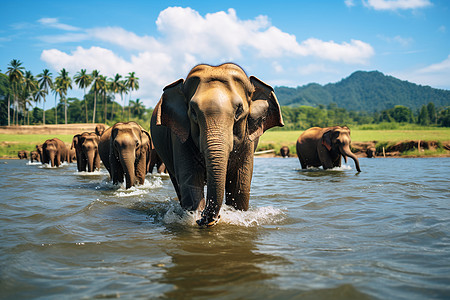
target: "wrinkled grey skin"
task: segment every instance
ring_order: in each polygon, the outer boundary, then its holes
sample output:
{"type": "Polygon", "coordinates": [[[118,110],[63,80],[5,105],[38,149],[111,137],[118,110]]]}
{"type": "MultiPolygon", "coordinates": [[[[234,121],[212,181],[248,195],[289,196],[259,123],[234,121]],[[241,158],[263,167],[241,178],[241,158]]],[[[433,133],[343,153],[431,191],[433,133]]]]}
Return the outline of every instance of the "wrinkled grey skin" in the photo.
{"type": "Polygon", "coordinates": [[[166,166],[182,207],[188,210],[203,210],[201,219],[196,222],[202,226],[213,225],[217,222],[225,193],[226,203],[240,210],[248,210],[250,189],[253,167],[253,157],[260,135],[269,128],[283,125],[279,104],[272,88],[253,76],[249,78],[239,66],[229,63],[218,66],[198,65],[192,69],[185,80],[180,80],[164,88],[164,92],[152,115],[151,124],[151,132],[155,149],[166,166]],[[207,188],[206,200],[204,196],[204,188],[206,182],[207,188]]]}
{"type": "Polygon", "coordinates": [[[41,161],[45,164],[51,164],[52,167],[58,167],[64,162],[68,160],[68,150],[65,144],[61,140],[57,138],[52,138],[54,139],[49,139],[44,142],[42,149],[43,160],[41,161]]]}
{"type": "Polygon", "coordinates": [[[325,169],[329,169],[341,166],[342,155],[347,163],[347,156],[352,158],[354,160],[357,171],[361,172],[358,159],[351,151],[350,146],[351,141],[350,136],[350,129],[347,127],[336,126],[326,128],[314,127],[307,130],[301,134],[297,141],[296,148],[298,157],[303,170],[309,167],[318,167],[322,166],[325,169]]]}
{"type": "Polygon", "coordinates": [[[83,132],[85,133],[75,135],[73,138],[71,149],[73,149],[76,153],[77,168],[80,173],[86,171],[86,166],[88,172],[93,172],[100,169],[100,158],[98,148],[99,141],[99,137],[96,133],[92,132],[83,132]]]}
{"type": "Polygon", "coordinates": [[[147,171],[151,153],[151,139],[148,132],[135,122],[129,122],[125,123],[119,122],[105,131],[100,138],[99,147],[99,153],[104,165],[107,169],[114,184],[121,183],[126,180],[126,190],[137,183],[143,184],[147,171]]]}

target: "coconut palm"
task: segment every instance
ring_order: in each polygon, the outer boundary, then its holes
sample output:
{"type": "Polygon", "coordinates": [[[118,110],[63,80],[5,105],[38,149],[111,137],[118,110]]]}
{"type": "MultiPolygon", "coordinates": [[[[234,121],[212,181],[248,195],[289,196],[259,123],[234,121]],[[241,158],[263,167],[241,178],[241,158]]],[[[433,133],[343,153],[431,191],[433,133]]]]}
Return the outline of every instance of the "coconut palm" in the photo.
{"type": "MultiPolygon", "coordinates": [[[[23,62],[20,62],[20,60],[13,59],[10,63],[8,67],[8,71],[6,73],[8,76],[11,86],[12,86],[14,107],[16,105],[18,93],[19,85],[22,80],[24,67],[21,66],[23,62]]],[[[10,126],[10,99],[8,96],[8,126],[10,126]]],[[[15,107],[14,109],[13,113],[15,118],[15,107]]],[[[13,122],[14,124],[14,119],[13,122]]]]}
{"type": "Polygon", "coordinates": [[[130,103],[131,108],[133,112],[133,115],[138,118],[142,118],[142,115],[145,109],[145,107],[142,102],[141,102],[139,98],[135,101],[131,100],[130,103]]]}
{"type": "Polygon", "coordinates": [[[99,78],[99,94],[103,96],[104,104],[104,123],[106,123],[107,107],[106,95],[108,90],[107,79],[107,77],[103,75],[100,75],[99,78]]]}
{"type": "Polygon", "coordinates": [[[31,103],[34,99],[33,96],[37,89],[38,85],[38,83],[34,76],[32,75],[31,71],[26,71],[23,80],[23,93],[22,100],[23,110],[27,117],[27,123],[29,126],[29,116],[27,106],[28,108],[28,104],[31,105],[31,103]]]}
{"type": "Polygon", "coordinates": [[[121,96],[122,104],[122,119],[125,120],[124,114],[125,106],[125,100],[123,96],[127,94],[128,93],[128,89],[126,85],[126,80],[122,80],[120,81],[119,92],[121,96]]]}
{"type": "MultiPolygon", "coordinates": [[[[34,93],[34,101],[37,103],[39,103],[42,99],[44,103],[43,108],[43,109],[45,109],[45,98],[48,92],[47,90],[40,88],[34,93]]],[[[43,123],[45,126],[45,110],[44,110],[43,115],[43,123]]]]}
{"type": "MultiPolygon", "coordinates": [[[[115,94],[120,93],[122,82],[121,80],[120,80],[122,76],[121,75],[117,73],[114,78],[109,83],[109,89],[113,94],[115,99],[115,94]]],[[[114,115],[113,116],[114,108],[114,100],[113,102],[111,114],[111,120],[113,119],[114,115]]]]}
{"type": "Polygon", "coordinates": [[[43,123],[45,126],[45,108],[46,96],[53,85],[52,74],[48,69],[44,69],[43,72],[37,75],[40,90],[43,90],[42,94],[43,98],[43,123]]]}
{"type": "MultiPolygon", "coordinates": [[[[126,76],[127,80],[126,83],[127,87],[130,92],[129,100],[131,100],[131,92],[134,90],[138,90],[139,88],[139,78],[137,77],[135,77],[135,72],[130,72],[128,76],[126,76]]],[[[128,110],[128,120],[130,117],[130,105],[129,103],[128,110]]]]}
{"type": "Polygon", "coordinates": [[[88,123],[88,117],[87,104],[86,93],[86,89],[92,82],[92,78],[86,71],[86,69],[81,69],[81,71],[76,74],[74,78],[75,82],[78,86],[80,88],[84,89],[85,112],[85,115],[86,123],[88,123]]]}
{"type": "Polygon", "coordinates": [[[93,123],[95,123],[96,108],[97,94],[100,88],[100,75],[98,70],[93,70],[92,75],[91,73],[92,81],[91,89],[94,93],[94,99],[93,118],[93,123]]]}
{"type": "Polygon", "coordinates": [[[55,96],[55,124],[58,124],[57,119],[57,97],[59,93],[60,95],[60,88],[57,82],[59,80],[55,79],[55,81],[51,89],[53,92],[55,96]]]}
{"type": "Polygon", "coordinates": [[[65,113],[65,124],[67,124],[67,93],[68,89],[72,89],[72,80],[69,76],[69,72],[67,72],[64,67],[58,74],[58,76],[56,79],[57,85],[59,86],[60,92],[60,97],[64,99],[65,113]]]}

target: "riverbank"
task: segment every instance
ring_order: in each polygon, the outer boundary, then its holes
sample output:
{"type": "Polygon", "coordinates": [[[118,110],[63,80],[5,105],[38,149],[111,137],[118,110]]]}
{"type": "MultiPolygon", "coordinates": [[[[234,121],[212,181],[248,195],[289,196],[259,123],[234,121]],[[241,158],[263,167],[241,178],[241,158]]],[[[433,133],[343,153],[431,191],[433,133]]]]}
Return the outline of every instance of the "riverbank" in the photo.
{"type": "MultiPolygon", "coordinates": [[[[436,128],[437,129],[417,130],[352,130],[352,151],[359,157],[367,157],[369,152],[376,157],[450,157],[450,129],[436,128]]],[[[17,158],[17,152],[21,150],[30,151],[34,150],[36,144],[43,143],[46,139],[57,137],[69,145],[74,135],[85,131],[92,132],[97,124],[87,123],[73,124],[15,126],[0,126],[0,159],[17,158]]],[[[285,145],[289,147],[291,156],[296,157],[295,148],[296,140],[302,131],[268,131],[261,136],[256,157],[272,157],[280,155],[280,148],[285,145]]]]}

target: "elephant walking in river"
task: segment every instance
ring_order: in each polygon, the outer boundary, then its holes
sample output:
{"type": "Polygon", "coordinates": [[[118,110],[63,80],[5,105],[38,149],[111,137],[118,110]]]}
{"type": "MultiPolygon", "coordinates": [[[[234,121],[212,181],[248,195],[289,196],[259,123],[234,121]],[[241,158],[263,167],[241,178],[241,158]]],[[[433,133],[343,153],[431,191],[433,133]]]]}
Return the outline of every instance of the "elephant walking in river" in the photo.
{"type": "Polygon", "coordinates": [[[234,64],[228,63],[219,66],[199,65],[192,69],[185,80],[181,79],[165,87],[161,98],[154,110],[151,121],[151,132],[155,149],[165,164],[182,207],[188,210],[202,210],[202,218],[196,222],[203,227],[213,225],[219,220],[219,213],[225,194],[226,204],[241,210],[247,210],[249,205],[250,187],[253,169],[253,157],[259,138],[264,131],[275,126],[283,126],[279,104],[272,88],[255,77],[248,77],[240,67],[234,64]],[[206,182],[207,188],[206,200],[204,196],[204,188],[206,182]]]}
{"type": "Polygon", "coordinates": [[[109,173],[112,181],[115,184],[124,182],[124,176],[126,183],[126,190],[137,183],[143,184],[145,179],[151,154],[151,139],[148,132],[135,122],[129,122],[125,123],[119,122],[104,131],[100,138],[99,147],[99,153],[102,161],[109,173]]]}
{"type": "Polygon", "coordinates": [[[316,127],[310,128],[301,134],[297,141],[296,148],[298,157],[300,161],[302,169],[306,169],[308,167],[317,167],[321,166],[325,169],[329,169],[341,166],[342,155],[347,163],[347,156],[352,158],[354,160],[357,171],[361,172],[358,159],[351,151],[350,146],[351,141],[350,136],[350,129],[345,126],[336,126],[324,128],[316,127]]]}
{"type": "Polygon", "coordinates": [[[77,168],[80,173],[86,171],[86,166],[88,172],[92,172],[100,169],[100,157],[98,149],[99,137],[96,133],[92,132],[84,132],[83,134],[78,134],[73,137],[71,149],[74,149],[76,153],[77,168]]]}

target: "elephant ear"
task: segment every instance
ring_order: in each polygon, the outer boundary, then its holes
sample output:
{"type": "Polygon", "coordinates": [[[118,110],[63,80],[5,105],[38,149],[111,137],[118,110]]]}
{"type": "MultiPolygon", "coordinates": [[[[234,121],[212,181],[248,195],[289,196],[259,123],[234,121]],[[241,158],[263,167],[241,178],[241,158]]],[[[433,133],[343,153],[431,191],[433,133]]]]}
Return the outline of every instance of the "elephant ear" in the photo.
{"type": "Polygon", "coordinates": [[[147,164],[150,160],[151,153],[152,147],[152,143],[150,134],[145,130],[142,130],[143,141],[145,141],[146,145],[145,147],[141,147],[142,151],[141,155],[145,156],[147,164]]]}
{"type": "Polygon", "coordinates": [[[329,130],[325,132],[322,137],[322,145],[326,147],[329,152],[331,149],[332,142],[331,139],[332,132],[333,131],[329,130]]]}
{"type": "Polygon", "coordinates": [[[250,107],[250,113],[248,119],[248,129],[249,139],[253,141],[260,136],[267,130],[273,127],[278,126],[283,127],[284,125],[279,104],[272,87],[266,84],[254,76],[250,76],[250,81],[255,89],[252,96],[250,107]]]}
{"type": "Polygon", "coordinates": [[[188,110],[186,99],[182,89],[183,88],[184,79],[179,79],[179,80],[167,86],[163,90],[163,94],[157,107],[155,108],[156,112],[156,125],[162,125],[168,127],[177,137],[182,144],[188,139],[190,131],[190,121],[187,114],[188,110]]]}

